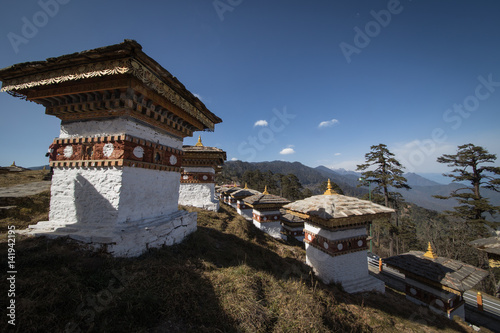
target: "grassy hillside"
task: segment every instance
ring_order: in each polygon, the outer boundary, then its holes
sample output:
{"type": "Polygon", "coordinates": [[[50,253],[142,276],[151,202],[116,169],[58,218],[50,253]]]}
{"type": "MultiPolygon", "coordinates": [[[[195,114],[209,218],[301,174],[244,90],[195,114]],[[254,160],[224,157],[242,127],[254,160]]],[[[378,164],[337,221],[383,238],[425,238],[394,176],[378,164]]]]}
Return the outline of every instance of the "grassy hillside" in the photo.
{"type": "MultiPolygon", "coordinates": [[[[406,301],[403,296],[389,290],[385,296],[376,294],[348,295],[335,285],[326,286],[315,279],[310,270],[303,262],[305,254],[302,244],[290,245],[274,239],[259,231],[229,208],[224,208],[220,213],[191,209],[198,212],[198,230],[181,244],[166,248],[152,250],[138,258],[113,258],[103,253],[93,253],[66,239],[29,238],[18,236],[16,244],[16,298],[17,324],[12,331],[25,332],[324,332],[469,332],[469,327],[431,314],[427,310],[406,301]]],[[[7,319],[0,322],[0,331],[8,331],[7,319]]],[[[7,243],[0,242],[0,252],[7,254],[7,243]]],[[[1,297],[0,307],[6,309],[7,297],[1,297]]],[[[1,257],[2,267],[6,267],[6,255],[1,257]]],[[[3,270],[1,280],[7,281],[3,270]]],[[[8,290],[4,281],[2,290],[8,290]]]]}

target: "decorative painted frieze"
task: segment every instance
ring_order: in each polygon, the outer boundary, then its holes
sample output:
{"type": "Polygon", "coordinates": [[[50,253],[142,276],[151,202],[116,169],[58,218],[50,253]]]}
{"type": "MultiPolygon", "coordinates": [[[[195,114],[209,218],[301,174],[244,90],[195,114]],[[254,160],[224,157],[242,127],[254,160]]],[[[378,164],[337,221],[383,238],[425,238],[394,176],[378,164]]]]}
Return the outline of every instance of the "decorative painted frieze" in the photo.
{"type": "Polygon", "coordinates": [[[253,219],[258,222],[260,223],[273,222],[279,222],[281,217],[281,214],[276,214],[264,215],[266,214],[261,215],[262,213],[261,211],[261,214],[256,214],[254,211],[253,215],[253,219]]]}
{"type": "Polygon", "coordinates": [[[215,183],[215,174],[211,173],[186,172],[182,172],[181,175],[181,183],[215,183]]]}
{"type": "Polygon", "coordinates": [[[116,166],[127,166],[169,171],[179,172],[182,161],[183,151],[170,147],[137,138],[127,135],[119,135],[115,136],[62,138],[55,139],[49,149],[50,163],[51,167],[93,167],[116,166]]]}
{"type": "Polygon", "coordinates": [[[437,289],[434,293],[424,289],[408,283],[406,283],[405,286],[406,295],[407,295],[424,303],[432,306],[439,309],[444,312],[448,313],[458,308],[464,304],[464,301],[462,297],[458,295],[453,295],[453,297],[449,299],[445,299],[438,297],[439,292],[437,289]]]}
{"type": "Polygon", "coordinates": [[[359,251],[363,251],[368,249],[367,242],[367,236],[362,236],[338,240],[332,241],[326,238],[312,233],[305,230],[304,233],[305,236],[304,241],[314,247],[320,250],[333,256],[345,254],[359,251]]]}
{"type": "Polygon", "coordinates": [[[297,237],[305,236],[304,235],[304,231],[300,229],[298,230],[291,230],[287,228],[284,226],[282,226],[282,228],[281,233],[286,236],[297,237]]]}

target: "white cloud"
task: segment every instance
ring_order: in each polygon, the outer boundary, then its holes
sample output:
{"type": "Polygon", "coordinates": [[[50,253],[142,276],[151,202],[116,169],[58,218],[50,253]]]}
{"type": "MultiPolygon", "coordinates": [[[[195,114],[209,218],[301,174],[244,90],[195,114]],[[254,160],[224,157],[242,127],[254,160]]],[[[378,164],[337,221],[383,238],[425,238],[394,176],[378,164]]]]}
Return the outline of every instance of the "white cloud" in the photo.
{"type": "Polygon", "coordinates": [[[423,140],[415,140],[408,142],[395,143],[394,148],[389,149],[395,154],[396,159],[405,167],[404,172],[429,173],[437,173],[449,171],[445,165],[437,162],[437,157],[446,154],[454,153],[456,146],[442,143],[438,143],[430,139],[423,140]]]}
{"type": "Polygon", "coordinates": [[[259,126],[268,126],[268,122],[265,120],[257,120],[259,121],[255,122],[254,127],[259,126]]]}
{"type": "Polygon", "coordinates": [[[326,121],[322,121],[318,126],[318,128],[321,128],[330,127],[340,122],[336,119],[331,119],[333,120],[326,121]]]}
{"type": "Polygon", "coordinates": [[[340,153],[335,153],[334,156],[340,156],[342,154],[340,153]]]}
{"type": "Polygon", "coordinates": [[[197,98],[201,100],[202,100],[202,99],[201,95],[194,93],[193,95],[197,98]]]}
{"type": "Polygon", "coordinates": [[[289,147],[290,148],[285,148],[280,151],[280,154],[283,155],[288,155],[293,154],[295,153],[294,149],[289,147]]]}
{"type": "Polygon", "coordinates": [[[231,161],[235,161],[239,160],[235,157],[231,158],[231,161]]]}

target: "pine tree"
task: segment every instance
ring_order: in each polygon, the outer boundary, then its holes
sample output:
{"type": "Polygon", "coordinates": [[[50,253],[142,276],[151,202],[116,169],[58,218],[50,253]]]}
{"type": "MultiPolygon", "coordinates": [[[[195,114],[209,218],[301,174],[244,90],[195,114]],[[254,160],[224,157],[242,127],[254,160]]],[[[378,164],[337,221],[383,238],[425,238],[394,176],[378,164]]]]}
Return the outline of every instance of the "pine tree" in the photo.
{"type": "Polygon", "coordinates": [[[500,167],[483,165],[485,163],[494,163],[496,159],[496,155],[490,153],[482,147],[470,143],[458,146],[457,154],[452,155],[444,154],[436,160],[440,163],[445,163],[450,167],[454,168],[451,172],[443,176],[451,177],[453,182],[463,182],[470,183],[471,187],[465,186],[454,191],[448,196],[433,196],[439,199],[447,199],[454,198],[458,201],[459,205],[454,207],[454,211],[446,211],[448,214],[462,219],[469,223],[480,222],[484,223],[486,220],[484,214],[487,213],[494,214],[499,212],[500,207],[491,205],[488,199],[481,195],[481,189],[488,189],[500,192],[500,167]]]}
{"type": "Polygon", "coordinates": [[[294,201],[302,199],[302,195],[301,191],[303,187],[298,178],[294,174],[282,175],[280,173],[281,179],[281,196],[286,198],[292,201],[294,201]]]}
{"type": "Polygon", "coordinates": [[[411,187],[406,184],[407,180],[403,175],[402,169],[404,168],[400,162],[394,158],[394,154],[390,152],[385,144],[378,144],[370,147],[371,152],[365,154],[366,164],[357,165],[357,171],[362,171],[362,178],[360,186],[368,186],[370,182],[377,184],[373,192],[381,192],[384,197],[385,206],[389,207],[389,203],[391,194],[389,187],[410,189],[411,187]],[[375,170],[364,171],[372,166],[376,166],[375,170]]]}

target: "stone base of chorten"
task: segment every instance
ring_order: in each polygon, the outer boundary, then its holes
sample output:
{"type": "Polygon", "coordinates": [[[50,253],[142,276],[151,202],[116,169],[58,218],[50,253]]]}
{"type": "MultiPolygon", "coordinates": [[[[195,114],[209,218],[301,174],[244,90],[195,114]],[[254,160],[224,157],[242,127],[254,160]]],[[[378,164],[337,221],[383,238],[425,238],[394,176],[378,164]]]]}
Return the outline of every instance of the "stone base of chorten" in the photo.
{"type": "Polygon", "coordinates": [[[132,222],[125,225],[110,227],[95,225],[67,224],[56,223],[49,221],[43,221],[35,225],[31,225],[21,233],[36,236],[45,236],[49,238],[67,237],[86,244],[95,250],[104,250],[116,257],[135,257],[141,255],[150,248],[156,248],[164,246],[170,246],[182,242],[185,237],[197,230],[197,212],[177,211],[168,215],[146,220],[132,222]]]}
{"type": "Polygon", "coordinates": [[[237,213],[246,219],[246,220],[251,221],[253,220],[253,214],[252,216],[253,210],[252,208],[246,209],[237,208],[237,213]]]}
{"type": "Polygon", "coordinates": [[[369,275],[367,264],[367,256],[366,251],[360,251],[336,256],[332,256],[306,243],[305,245],[306,251],[306,263],[312,267],[317,277],[326,284],[333,283],[340,283],[346,292],[351,293],[355,293],[371,291],[375,291],[385,293],[385,283],[369,275]]]}
{"type": "Polygon", "coordinates": [[[179,191],[179,205],[190,206],[212,211],[219,211],[219,201],[215,199],[214,188],[214,184],[185,184],[181,183],[179,191]]]}
{"type": "Polygon", "coordinates": [[[373,291],[378,292],[384,294],[385,292],[385,283],[382,281],[372,276],[368,275],[359,279],[349,281],[345,281],[341,283],[343,288],[346,292],[351,294],[363,292],[368,292],[373,291]]]}
{"type": "Polygon", "coordinates": [[[266,233],[275,238],[280,238],[282,237],[281,232],[281,223],[279,222],[269,222],[261,223],[257,221],[253,220],[253,224],[259,229],[266,233]]]}

